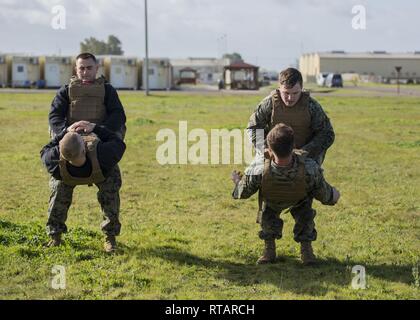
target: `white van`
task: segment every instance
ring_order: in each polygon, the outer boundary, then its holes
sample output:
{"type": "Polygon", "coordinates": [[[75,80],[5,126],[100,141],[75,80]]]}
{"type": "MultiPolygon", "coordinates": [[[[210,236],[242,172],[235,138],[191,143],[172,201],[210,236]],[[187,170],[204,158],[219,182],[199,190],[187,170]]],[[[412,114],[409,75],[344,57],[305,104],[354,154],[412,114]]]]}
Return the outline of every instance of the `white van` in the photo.
{"type": "Polygon", "coordinates": [[[325,86],[325,82],[327,77],[329,73],[318,73],[316,77],[316,81],[318,86],[325,86]]]}

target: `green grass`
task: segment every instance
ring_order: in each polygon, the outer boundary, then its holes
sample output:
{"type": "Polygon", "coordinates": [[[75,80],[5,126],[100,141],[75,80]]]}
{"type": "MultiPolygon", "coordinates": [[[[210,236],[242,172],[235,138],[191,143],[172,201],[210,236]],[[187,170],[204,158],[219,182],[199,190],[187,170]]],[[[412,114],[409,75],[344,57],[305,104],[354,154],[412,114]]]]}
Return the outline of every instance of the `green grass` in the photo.
{"type": "Polygon", "coordinates": [[[330,117],[336,132],[336,141],[328,152],[324,166],[326,179],[341,190],[342,201],[335,207],[325,207],[316,202],[318,239],[313,245],[320,262],[318,267],[301,267],[298,246],[292,239],[293,220],[289,214],[282,215],[285,221],[284,238],[278,242],[278,252],[286,261],[274,265],[256,266],[255,262],[261,253],[263,244],[257,237],[258,226],[255,222],[257,203],[255,196],[245,201],[231,200],[230,172],[235,168],[243,170],[242,165],[159,165],[156,160],[156,132],[163,127],[178,130],[178,121],[187,119],[189,130],[196,128],[244,128],[251,113],[262,96],[248,95],[197,95],[161,93],[146,97],[141,93],[120,93],[128,118],[127,151],[120,165],[123,176],[121,195],[122,234],[118,239],[121,248],[115,255],[106,255],[102,250],[101,218],[95,187],[77,187],[68,221],[69,232],[62,247],[45,249],[43,245],[48,239],[45,233],[49,192],[48,176],[39,159],[39,150],[48,140],[47,116],[53,93],[16,94],[0,93],[0,191],[0,299],[226,299],[419,299],[419,277],[413,268],[419,265],[420,216],[419,203],[420,100],[412,97],[320,97],[319,100],[330,117]],[[362,265],[366,267],[368,289],[355,291],[351,286],[353,265],[362,265]],[[67,290],[51,289],[52,268],[55,264],[66,266],[67,290]]]}

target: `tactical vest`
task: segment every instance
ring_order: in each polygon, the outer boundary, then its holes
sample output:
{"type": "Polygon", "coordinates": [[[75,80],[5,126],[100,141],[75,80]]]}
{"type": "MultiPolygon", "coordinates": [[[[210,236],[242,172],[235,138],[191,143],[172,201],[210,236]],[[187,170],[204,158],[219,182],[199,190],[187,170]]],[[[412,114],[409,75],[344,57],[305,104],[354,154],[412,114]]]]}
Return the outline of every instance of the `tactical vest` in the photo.
{"type": "Polygon", "coordinates": [[[70,103],[67,116],[67,125],[71,125],[75,122],[83,120],[98,124],[104,121],[106,116],[106,106],[104,105],[105,89],[105,81],[102,77],[97,79],[91,84],[82,84],[81,80],[74,76],[70,79],[69,90],[69,97],[70,103]]]}
{"type": "Polygon", "coordinates": [[[311,116],[309,110],[309,92],[302,92],[301,96],[297,104],[291,107],[287,107],[282,100],[278,88],[271,96],[273,104],[272,114],[271,118],[270,129],[279,123],[283,123],[289,126],[294,130],[295,146],[298,149],[302,147],[309,142],[312,136],[311,121],[311,116]]]}
{"type": "Polygon", "coordinates": [[[266,201],[274,203],[297,203],[305,198],[307,194],[306,188],[304,156],[297,155],[298,167],[296,176],[290,180],[280,180],[275,177],[271,169],[271,159],[265,159],[264,166],[264,170],[262,178],[261,191],[262,198],[266,201]]]}
{"type": "Polygon", "coordinates": [[[100,140],[96,135],[90,135],[82,136],[85,143],[86,153],[86,157],[91,161],[92,167],[92,171],[90,177],[74,177],[69,174],[67,167],[67,162],[60,153],[59,167],[60,169],[60,174],[64,183],[71,186],[82,185],[86,184],[90,185],[103,182],[105,178],[100,167],[97,157],[97,146],[100,140]]]}

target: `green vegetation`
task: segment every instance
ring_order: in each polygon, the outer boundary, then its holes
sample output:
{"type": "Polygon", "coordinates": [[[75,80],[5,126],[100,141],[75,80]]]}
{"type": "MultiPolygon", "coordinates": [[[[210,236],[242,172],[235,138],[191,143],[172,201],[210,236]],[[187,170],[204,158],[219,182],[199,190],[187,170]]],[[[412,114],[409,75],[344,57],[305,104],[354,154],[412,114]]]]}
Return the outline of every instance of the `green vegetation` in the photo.
{"type": "Polygon", "coordinates": [[[159,165],[155,158],[157,146],[156,134],[159,129],[168,128],[178,131],[178,121],[187,119],[189,130],[196,128],[244,128],[252,111],[263,96],[250,95],[159,93],[146,98],[143,93],[120,92],[128,118],[127,151],[120,165],[123,176],[121,219],[123,226],[119,240],[120,249],[115,255],[106,255],[102,250],[103,238],[99,227],[101,216],[95,187],[77,187],[68,220],[69,232],[62,247],[45,249],[42,245],[48,241],[45,231],[46,215],[49,195],[48,176],[39,159],[39,149],[49,141],[47,116],[53,93],[0,93],[0,171],[0,298],[5,299],[223,299],[420,299],[418,267],[420,252],[419,168],[420,130],[419,97],[318,97],[336,129],[336,141],[328,152],[324,167],[327,180],[340,189],[343,198],[336,207],[325,207],[316,202],[318,239],[313,245],[320,262],[318,267],[301,267],[299,260],[299,245],[292,240],[293,220],[289,213],[283,215],[285,221],[284,238],[278,242],[278,252],[286,261],[266,266],[256,266],[255,262],[262,252],[263,242],[257,238],[258,226],[255,222],[257,203],[256,196],[246,201],[232,200],[230,174],[234,168],[244,170],[244,165],[159,165]],[[368,289],[352,290],[352,269],[356,264],[366,267],[368,289]],[[66,269],[67,290],[53,290],[51,286],[53,265],[63,265],[66,269]]]}

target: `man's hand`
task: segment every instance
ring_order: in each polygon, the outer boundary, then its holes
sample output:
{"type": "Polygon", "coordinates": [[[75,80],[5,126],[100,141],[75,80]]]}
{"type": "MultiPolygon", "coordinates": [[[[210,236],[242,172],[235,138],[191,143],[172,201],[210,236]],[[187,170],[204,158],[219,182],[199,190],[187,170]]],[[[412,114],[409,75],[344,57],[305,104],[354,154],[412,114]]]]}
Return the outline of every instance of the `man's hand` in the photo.
{"type": "Polygon", "coordinates": [[[339,191],[334,187],[333,188],[333,202],[335,205],[338,201],[340,197],[341,196],[339,191]]]}
{"type": "Polygon", "coordinates": [[[240,171],[233,170],[235,171],[232,172],[231,179],[235,184],[238,184],[240,180],[241,180],[243,175],[242,174],[240,171]]]}
{"type": "Polygon", "coordinates": [[[87,134],[91,133],[94,129],[96,125],[95,123],[91,123],[87,121],[82,120],[74,123],[67,129],[70,132],[86,133],[87,134]]]}

